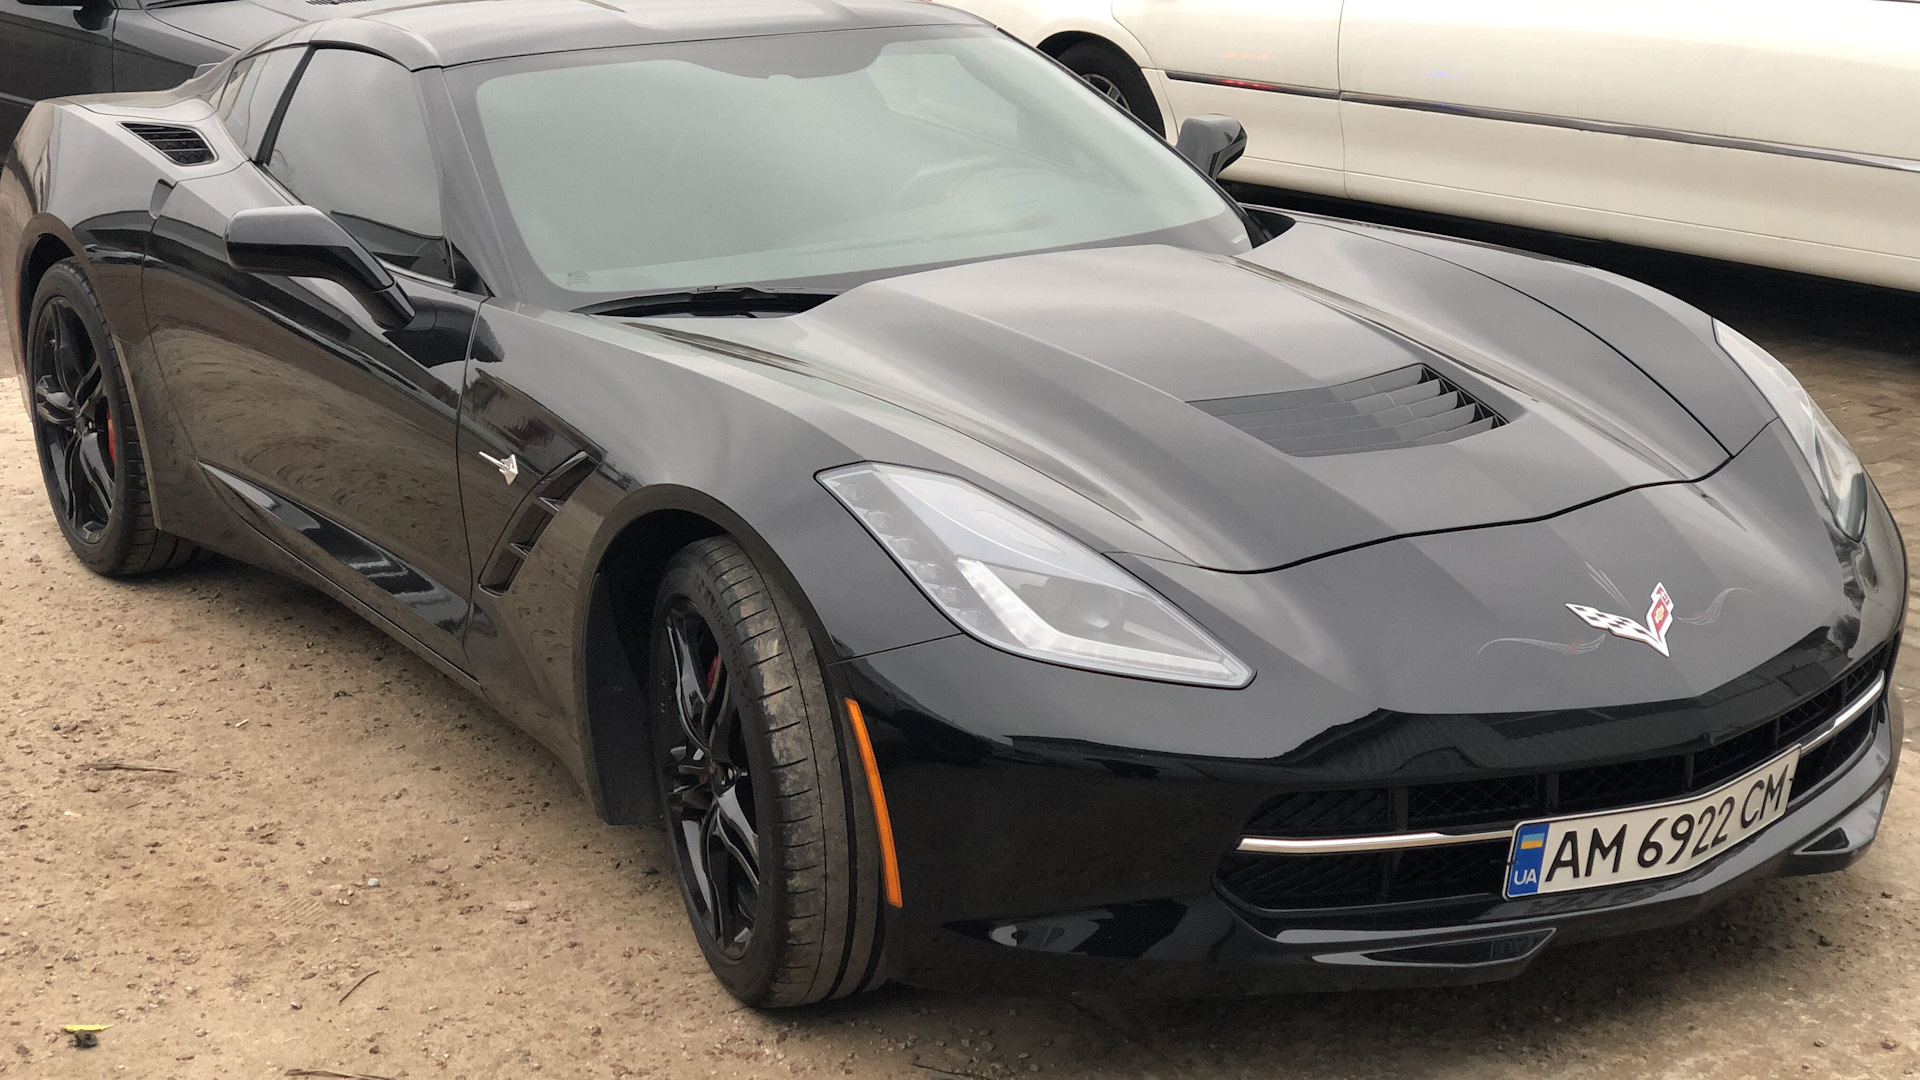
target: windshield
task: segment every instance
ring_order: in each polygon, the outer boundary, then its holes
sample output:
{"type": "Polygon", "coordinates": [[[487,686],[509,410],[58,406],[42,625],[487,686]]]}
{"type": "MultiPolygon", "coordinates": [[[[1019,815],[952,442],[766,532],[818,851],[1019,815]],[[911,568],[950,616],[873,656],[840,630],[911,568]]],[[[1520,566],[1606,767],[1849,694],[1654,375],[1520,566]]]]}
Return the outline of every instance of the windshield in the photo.
{"type": "Polygon", "coordinates": [[[496,205],[504,207],[529,289],[553,290],[536,301],[568,309],[640,292],[744,284],[844,286],[906,270],[1052,249],[1126,242],[1162,242],[1228,254],[1248,250],[1247,229],[1230,203],[1159,140],[1038,54],[989,30],[964,27],[912,27],[731,39],[517,58],[468,66],[450,73],[496,205]]]}

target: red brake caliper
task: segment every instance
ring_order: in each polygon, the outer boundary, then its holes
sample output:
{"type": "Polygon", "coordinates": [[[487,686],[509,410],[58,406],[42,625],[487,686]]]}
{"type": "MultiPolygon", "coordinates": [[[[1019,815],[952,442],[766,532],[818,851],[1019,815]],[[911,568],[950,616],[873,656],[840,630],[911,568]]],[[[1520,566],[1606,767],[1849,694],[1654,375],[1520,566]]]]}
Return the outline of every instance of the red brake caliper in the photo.
{"type": "Polygon", "coordinates": [[[115,448],[117,441],[116,421],[112,412],[108,410],[106,418],[107,437],[106,456],[107,460],[111,465],[115,460],[115,448]]]}
{"type": "Polygon", "coordinates": [[[711,663],[708,679],[708,689],[710,693],[716,684],[720,663],[720,658],[717,654],[711,663]]]}

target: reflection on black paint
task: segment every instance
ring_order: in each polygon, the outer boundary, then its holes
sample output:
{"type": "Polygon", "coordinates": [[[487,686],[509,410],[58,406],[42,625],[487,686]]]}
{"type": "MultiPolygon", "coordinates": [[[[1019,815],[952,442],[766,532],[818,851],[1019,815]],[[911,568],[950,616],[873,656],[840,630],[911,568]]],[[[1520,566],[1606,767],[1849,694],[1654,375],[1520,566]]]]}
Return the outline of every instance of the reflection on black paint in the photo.
{"type": "Polygon", "coordinates": [[[467,600],[381,547],[351,531],[261,487],[212,466],[203,464],[203,468],[272,520],[304,537],[333,559],[362,575],[377,587],[408,606],[424,620],[449,633],[458,633],[466,620],[469,608],[467,600]]]}
{"type": "Polygon", "coordinates": [[[1010,947],[1059,954],[1128,959],[1144,957],[1151,948],[1171,935],[1190,911],[1190,905],[1170,899],[1156,899],[1137,902],[1121,903],[1089,911],[1018,922],[969,921],[950,925],[956,931],[1010,947]]]}

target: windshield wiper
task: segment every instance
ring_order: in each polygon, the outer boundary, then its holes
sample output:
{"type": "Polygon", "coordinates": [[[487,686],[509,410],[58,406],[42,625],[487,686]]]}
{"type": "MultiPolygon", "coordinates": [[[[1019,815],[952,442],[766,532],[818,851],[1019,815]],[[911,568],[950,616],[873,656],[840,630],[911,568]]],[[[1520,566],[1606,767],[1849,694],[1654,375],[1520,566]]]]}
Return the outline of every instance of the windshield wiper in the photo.
{"type": "Polygon", "coordinates": [[[587,306],[576,310],[587,314],[634,317],[680,314],[703,316],[731,316],[765,314],[787,314],[804,312],[840,294],[836,290],[799,288],[763,288],[752,286],[714,286],[693,289],[646,293],[587,306]]]}

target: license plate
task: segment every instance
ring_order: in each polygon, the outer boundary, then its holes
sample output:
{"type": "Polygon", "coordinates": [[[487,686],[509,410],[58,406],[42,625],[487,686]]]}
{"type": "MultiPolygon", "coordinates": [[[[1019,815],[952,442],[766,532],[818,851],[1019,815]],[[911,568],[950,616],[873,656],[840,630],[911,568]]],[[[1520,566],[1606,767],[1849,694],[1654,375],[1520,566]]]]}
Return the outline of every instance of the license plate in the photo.
{"type": "Polygon", "coordinates": [[[1515,830],[1505,884],[1505,897],[1515,898],[1588,889],[1659,878],[1682,873],[1715,858],[1784,815],[1799,753],[1796,747],[1755,770],[1706,793],[1670,803],[1525,823],[1515,830]]]}

